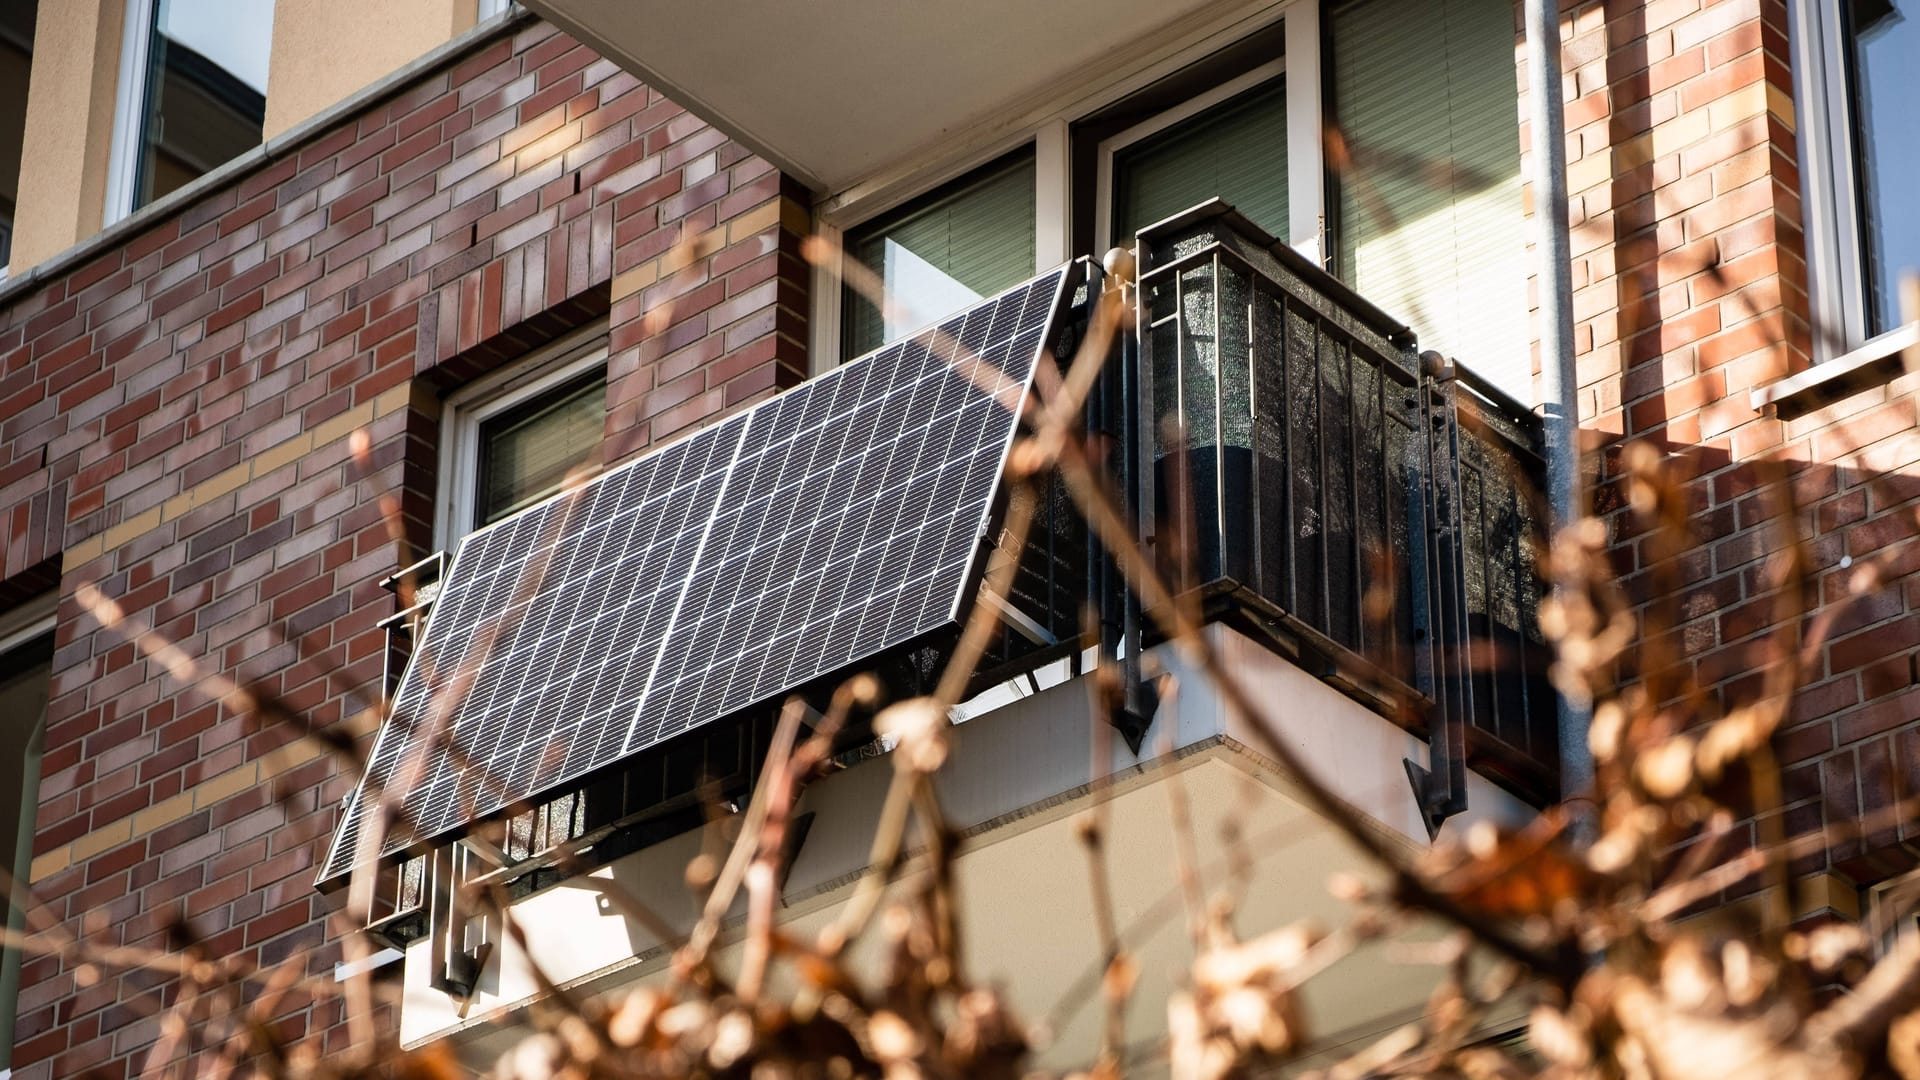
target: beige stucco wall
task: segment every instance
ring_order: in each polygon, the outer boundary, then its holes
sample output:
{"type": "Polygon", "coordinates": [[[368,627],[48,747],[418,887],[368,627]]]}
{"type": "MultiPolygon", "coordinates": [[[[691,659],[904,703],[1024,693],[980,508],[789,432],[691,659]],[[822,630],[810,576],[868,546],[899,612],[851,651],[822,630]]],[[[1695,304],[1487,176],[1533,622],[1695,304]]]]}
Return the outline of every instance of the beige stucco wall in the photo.
{"type": "Polygon", "coordinates": [[[22,149],[17,218],[11,268],[25,269],[98,231],[102,221],[123,20],[123,0],[63,0],[39,3],[22,149]]]}
{"type": "Polygon", "coordinates": [[[270,139],[476,24],[476,0],[276,0],[264,132],[270,139]]]}

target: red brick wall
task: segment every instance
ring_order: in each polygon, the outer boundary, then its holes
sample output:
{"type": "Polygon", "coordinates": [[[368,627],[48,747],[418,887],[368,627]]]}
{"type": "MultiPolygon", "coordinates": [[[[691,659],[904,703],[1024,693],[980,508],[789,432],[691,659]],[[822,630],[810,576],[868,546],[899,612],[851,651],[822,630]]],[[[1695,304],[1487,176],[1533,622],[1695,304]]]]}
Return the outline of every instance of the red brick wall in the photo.
{"type": "MultiPolygon", "coordinates": [[[[1911,543],[1920,506],[1920,442],[1913,375],[1868,388],[1792,420],[1752,404],[1751,391],[1809,366],[1812,350],[1786,8],[1782,0],[1656,0],[1564,4],[1568,143],[1581,419],[1600,455],[1596,499],[1612,530],[1624,585],[1635,604],[1650,603],[1652,551],[1620,499],[1619,446],[1642,439],[1671,454],[1674,473],[1688,478],[1699,544],[1680,561],[1682,621],[1668,642],[1724,708],[1758,694],[1763,640],[1778,627],[1767,556],[1779,545],[1770,532],[1778,504],[1753,462],[1772,456],[1787,462],[1819,604],[1842,602],[1854,563],[1882,554],[1891,558],[1890,586],[1840,616],[1778,743],[1786,774],[1789,834],[1859,821],[1860,813],[1920,790],[1920,575],[1920,554],[1911,543]]],[[[1834,870],[1861,886],[1914,863],[1920,821],[1908,820],[1799,863],[1803,872],[1834,870]]],[[[1736,831],[1733,845],[1755,842],[1750,821],[1736,831]]]]}
{"type": "MultiPolygon", "coordinates": [[[[378,510],[381,495],[401,496],[411,546],[429,542],[439,393],[599,314],[610,315],[609,457],[619,459],[797,380],[804,369],[804,276],[780,174],[661,96],[548,26],[527,20],[260,168],[196,199],[86,262],[0,300],[0,603],[58,582],[61,595],[32,890],[46,911],[90,946],[165,947],[177,912],[210,954],[270,966],[291,955],[318,973],[337,958],[321,921],[331,906],[310,885],[350,778],[310,750],[274,750],[289,740],[192,691],[83,614],[75,590],[92,582],[212,669],[280,695],[324,725],[351,717],[377,692],[391,597],[375,585],[401,556],[378,510]],[[347,435],[358,427],[373,437],[373,473],[363,479],[350,462],[347,435]]],[[[14,1066],[23,1078],[137,1073],[155,1036],[160,977],[83,968],[74,958],[36,958],[25,964],[14,1066]]],[[[343,1036],[335,1007],[294,997],[279,1011],[284,1033],[334,1047],[343,1036]]]]}

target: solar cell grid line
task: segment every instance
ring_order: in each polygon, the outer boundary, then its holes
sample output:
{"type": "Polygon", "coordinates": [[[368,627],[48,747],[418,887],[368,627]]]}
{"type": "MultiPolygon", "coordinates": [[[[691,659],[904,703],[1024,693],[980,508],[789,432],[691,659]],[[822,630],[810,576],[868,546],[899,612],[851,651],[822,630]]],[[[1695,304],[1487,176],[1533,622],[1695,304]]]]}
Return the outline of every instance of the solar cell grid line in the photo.
{"type": "Polygon", "coordinates": [[[866,426],[848,422],[864,392],[864,383],[878,367],[866,364],[856,379],[852,372],[832,397],[833,403],[823,418],[811,407],[803,415],[803,424],[814,424],[809,437],[814,447],[801,480],[813,505],[807,506],[796,496],[794,518],[802,523],[788,532],[783,562],[796,570],[792,585],[762,600],[752,640],[761,643],[754,680],[743,692],[759,701],[785,688],[786,663],[775,663],[776,657],[788,656],[802,629],[797,613],[806,610],[826,573],[827,554],[851,506],[856,474],[844,465],[852,448],[870,445],[874,432],[866,426]]]}
{"type": "MultiPolygon", "coordinates": [[[[928,566],[923,574],[919,557],[937,520],[952,505],[940,498],[940,479],[955,463],[957,453],[981,450],[995,428],[989,424],[970,425],[963,419],[949,428],[943,445],[936,447],[931,443],[924,449],[912,482],[927,489],[925,504],[934,512],[903,533],[897,524],[886,555],[888,565],[903,567],[900,582],[890,603],[873,606],[866,612],[854,642],[855,653],[912,632],[919,623],[920,605],[915,604],[912,619],[898,619],[901,599],[912,584],[934,579],[934,569],[928,566]]],[[[1013,345],[989,350],[991,355],[978,359],[1000,369],[995,388],[1014,383],[1017,347],[1013,345]]],[[[952,551],[953,539],[942,529],[933,549],[951,556],[965,556],[969,551],[952,551]]],[[[964,413],[965,397],[946,399],[949,407],[964,413]]],[[[1019,381],[1024,385],[1025,373],[1019,372],[1019,381]]]]}
{"type": "MultiPolygon", "coordinates": [[[[657,650],[646,680],[640,689],[622,749],[623,754],[632,752],[639,718],[644,715],[648,699],[653,692],[662,661],[669,655],[673,636],[687,597],[699,581],[697,570],[716,521],[716,516],[708,516],[704,522],[682,584],[664,626],[661,649],[657,650]]],[[[712,504],[716,513],[723,506],[727,487],[733,477],[733,470],[758,410],[747,413],[733,422],[741,430],[732,442],[731,453],[712,504]]]]}
{"type": "MultiPolygon", "coordinates": [[[[637,483],[643,492],[659,468],[627,470],[607,482],[590,514],[587,527],[598,539],[588,553],[582,573],[572,576],[561,586],[580,595],[582,601],[561,636],[555,650],[557,684],[549,687],[543,712],[562,722],[572,721],[580,730],[572,742],[582,741],[594,718],[587,708],[594,680],[619,660],[611,625],[618,611],[627,606],[627,592],[616,578],[621,553],[629,549],[641,520],[641,501],[628,497],[637,483]],[[560,657],[606,657],[606,662],[596,664],[562,663],[560,657]]],[[[552,776],[536,775],[534,785],[552,781],[552,776]]]]}
{"type": "MultiPolygon", "coordinates": [[[[823,575],[822,588],[814,597],[802,634],[822,638],[822,653],[843,659],[852,655],[848,642],[850,615],[847,593],[876,560],[876,552],[862,548],[862,541],[871,535],[872,521],[884,503],[878,498],[845,516],[835,542],[838,575],[823,575]]],[[[947,368],[971,383],[981,361],[981,353],[990,344],[992,325],[990,308],[978,307],[941,326],[940,340],[956,342],[947,368]]],[[[884,459],[870,454],[858,481],[862,490],[874,491],[880,471],[872,467],[884,459]]],[[[802,681],[800,666],[808,654],[795,650],[784,681],[790,684],[802,681]]],[[[1014,416],[1003,412],[999,418],[1005,421],[1002,454],[1013,433],[1014,416]]],[[[1046,279],[1033,284],[1032,292],[1048,292],[1046,279]]],[[[999,408],[978,395],[973,403],[999,408]]],[[[1047,303],[1050,309],[1054,298],[1049,295],[1047,303]]]]}
{"type": "MultiPolygon", "coordinates": [[[[899,469],[905,478],[896,497],[883,501],[884,524],[874,528],[875,541],[869,550],[873,564],[884,569],[896,595],[890,598],[884,591],[867,596],[857,612],[848,613],[852,626],[849,656],[861,655],[879,648],[886,637],[886,616],[878,613],[883,609],[890,612],[899,589],[905,586],[905,575],[899,572],[902,555],[929,514],[939,510],[930,500],[936,474],[962,432],[958,423],[923,428],[916,437],[900,440],[898,458],[905,466],[899,469]]],[[[908,414],[917,412],[920,396],[917,392],[908,414]]],[[[930,394],[937,399],[938,383],[931,388],[930,394]]],[[[956,379],[960,376],[948,373],[945,378],[956,379]]]]}
{"type": "MultiPolygon", "coordinates": [[[[722,481],[707,456],[689,456],[688,465],[674,474],[659,497],[642,505],[641,514],[652,522],[645,548],[631,547],[622,557],[616,572],[633,582],[614,633],[616,641],[657,642],[664,649],[666,624],[682,581],[674,575],[690,565],[699,534],[693,523],[709,514],[710,500],[722,481]]],[[[650,673],[657,649],[651,645],[633,650],[617,672],[608,672],[597,678],[590,693],[591,736],[568,750],[567,773],[578,773],[617,758],[628,734],[627,706],[638,695],[650,673]]]]}
{"type": "MultiPolygon", "coordinates": [[[[945,439],[929,442],[911,470],[903,504],[927,507],[930,512],[916,519],[900,513],[886,529],[875,530],[882,539],[875,558],[886,568],[893,583],[891,594],[877,598],[877,602],[866,606],[853,633],[851,653],[856,655],[882,646],[896,636],[892,616],[904,589],[924,583],[914,575],[910,557],[928,524],[943,508],[933,497],[942,467],[951,461],[955,452],[966,452],[994,432],[992,423],[968,423],[963,408],[959,419],[942,433],[945,439]]],[[[999,367],[1005,364],[1005,349],[989,344],[986,355],[970,361],[976,365],[987,364],[999,367]]],[[[912,633],[912,627],[902,627],[903,632],[912,633]]]]}
{"type": "Polygon", "coordinates": [[[500,750],[516,725],[470,723],[473,716],[516,716],[527,704],[528,684],[542,677],[553,661],[545,642],[566,609],[568,598],[560,587],[578,553],[582,535],[573,528],[584,519],[587,503],[602,484],[574,490],[545,505],[535,548],[521,568],[514,603],[498,624],[494,647],[478,659],[482,676],[475,693],[457,704],[449,732],[462,760],[439,759],[455,769],[459,804],[456,812],[486,804],[488,784],[513,784],[512,770],[500,750]]]}
{"type": "MultiPolygon", "coordinates": [[[[854,579],[852,568],[859,556],[862,542],[881,503],[877,496],[852,508],[838,519],[830,553],[832,573],[822,575],[806,609],[798,614],[801,625],[799,640],[820,639],[822,654],[837,656],[836,622],[844,624],[845,599],[854,579]]],[[[950,366],[958,376],[971,376],[978,350],[986,341],[991,321],[979,307],[941,325],[938,339],[955,343],[950,366]]],[[[886,460],[877,453],[878,447],[870,444],[854,480],[857,491],[876,492],[884,474],[886,460]]],[[[782,682],[798,682],[806,656],[800,650],[789,650],[782,682]]]]}
{"type": "MultiPolygon", "coordinates": [[[[896,344],[863,362],[836,370],[830,382],[823,380],[799,389],[828,398],[830,403],[823,420],[810,432],[797,432],[787,444],[790,448],[802,438],[821,438],[834,430],[851,430],[870,443],[877,428],[862,422],[862,410],[872,395],[888,387],[904,344],[896,344]]],[[[693,716],[693,706],[682,683],[690,677],[683,667],[670,675],[670,697],[657,716],[641,718],[641,739],[654,740],[668,734],[693,716]]],[[[801,502],[812,479],[831,473],[836,461],[818,461],[811,456],[796,483],[786,487],[782,497],[801,502]]],[[[697,641],[688,654],[697,658],[708,655],[697,641]]],[[[781,431],[769,429],[776,438],[768,441],[768,450],[775,450],[781,431]]],[[[800,415],[820,415],[820,410],[803,408],[800,415]]]]}
{"type": "MultiPolygon", "coordinates": [[[[589,643],[598,623],[596,613],[604,610],[617,585],[613,580],[618,555],[629,544],[640,506],[626,496],[636,477],[642,484],[652,481],[652,470],[628,470],[596,489],[580,545],[560,584],[563,607],[556,617],[559,627],[545,632],[545,645],[552,658],[540,684],[527,690],[534,699],[529,722],[516,728],[522,734],[551,731],[562,753],[580,739],[591,717],[583,711],[584,693],[575,689],[590,672],[605,666],[580,664],[581,656],[616,658],[605,649],[589,652],[589,643]]],[[[513,761],[513,789],[555,783],[566,758],[556,753],[528,753],[524,744],[513,761]],[[527,776],[522,775],[523,761],[539,762],[527,776]]]]}
{"type": "MultiPolygon", "coordinates": [[[[729,575],[729,565],[716,568],[720,575],[745,578],[756,555],[768,559],[765,549],[778,537],[768,533],[768,521],[784,512],[790,515],[796,505],[808,495],[806,470],[791,470],[799,473],[771,499],[742,514],[743,520],[752,526],[750,535],[735,536],[732,542],[742,573],[729,575]]],[[[712,705],[711,698],[724,695],[724,688],[735,673],[723,663],[708,665],[687,673],[675,686],[675,693],[660,720],[665,730],[678,730],[712,705]]],[[[733,650],[736,638],[727,632],[738,617],[740,590],[737,586],[729,603],[708,605],[691,648],[696,656],[712,656],[715,650],[733,650]]],[[[876,363],[873,378],[880,378],[891,366],[893,378],[883,385],[889,397],[900,392],[897,384],[906,373],[913,352],[910,343],[900,348],[898,360],[892,365],[876,363]]],[[[884,420],[873,425],[878,430],[887,430],[884,420]]]]}
{"type": "MultiPolygon", "coordinates": [[[[444,784],[422,809],[422,819],[431,821],[435,832],[457,827],[469,815],[500,809],[507,800],[498,796],[481,799],[479,767],[512,772],[513,767],[538,766],[556,739],[567,739],[569,743],[586,742],[581,730],[561,732],[535,729],[524,723],[501,723],[498,718],[512,713],[493,713],[476,704],[471,714],[462,708],[463,720],[470,714],[477,723],[456,724],[456,737],[489,743],[468,754],[477,767],[471,776],[464,773],[454,776],[456,797],[449,799],[444,784]],[[502,745],[496,735],[513,732],[519,740],[511,745],[502,745]],[[464,809],[469,798],[476,800],[472,809],[464,809]]],[[[689,446],[689,453],[681,460],[692,474],[683,477],[689,486],[697,485],[700,472],[710,477],[716,468],[714,458],[731,450],[728,434],[738,435],[736,425],[727,432],[715,428],[715,437],[689,446]]],[[[657,648],[664,637],[643,632],[631,639],[627,663],[644,667],[652,660],[648,650],[657,648]]],[[[668,557],[662,561],[662,573],[672,571],[675,553],[681,556],[682,570],[691,551],[683,539],[667,549],[668,557]]],[[[523,565],[538,558],[540,551],[530,552],[523,565]]],[[[682,520],[692,517],[694,508],[690,503],[682,520]]],[[[512,662],[495,658],[491,662],[503,667],[512,662]]],[[[457,763],[442,758],[444,766],[457,767],[457,763]]],[[[524,540],[524,533],[515,533],[513,541],[524,540]]],[[[505,789],[525,794],[525,788],[505,789]]],[[[570,745],[558,748],[572,754],[570,745]]]]}
{"type": "MultiPolygon", "coordinates": [[[[908,400],[894,395],[880,402],[875,438],[866,449],[859,466],[857,490],[868,494],[846,519],[836,539],[829,572],[807,616],[808,625],[817,627],[820,657],[845,663],[852,654],[852,637],[861,613],[858,601],[880,572],[885,541],[901,508],[910,474],[904,474],[900,460],[903,440],[911,434],[923,443],[930,424],[914,432],[903,431],[908,400]]],[[[964,315],[960,339],[966,340],[968,326],[985,324],[991,316],[985,309],[977,308],[964,315]]],[[[807,654],[796,652],[792,663],[795,668],[812,660],[807,654]]]]}
{"type": "Polygon", "coordinates": [[[778,620],[788,598],[802,591],[798,573],[784,588],[772,578],[784,568],[799,570],[807,564],[800,560],[819,518],[807,515],[808,506],[831,482],[837,463],[856,424],[806,427],[806,413],[791,444],[796,458],[804,454],[805,465],[793,479],[781,501],[780,530],[774,542],[758,547],[750,571],[759,590],[740,617],[745,627],[738,632],[743,648],[735,655],[723,694],[757,699],[765,678],[778,620]]]}
{"type": "MultiPolygon", "coordinates": [[[[613,573],[632,573],[642,588],[653,585],[641,604],[632,605],[628,625],[632,643],[618,685],[637,695],[669,641],[672,605],[678,600],[679,588],[697,558],[699,541],[709,520],[713,501],[723,486],[744,432],[744,420],[730,421],[728,437],[694,449],[685,468],[674,476],[672,485],[656,505],[665,520],[644,552],[624,552],[613,573]]],[[[619,754],[613,738],[623,741],[628,727],[626,709],[632,698],[615,689],[591,715],[592,728],[582,728],[576,742],[567,746],[560,767],[549,775],[568,779],[606,762],[605,753],[619,754]]],[[[573,663],[597,663],[591,656],[575,656],[573,663]]],[[[541,737],[539,730],[528,731],[529,740],[541,737]]]]}
{"type": "Polygon", "coordinates": [[[411,826],[384,840],[382,855],[457,831],[469,822],[554,789],[674,735],[857,662],[852,639],[888,648],[952,620],[1017,418],[970,381],[983,349],[1024,394],[1035,358],[1041,339],[1020,335],[1033,310],[1058,307],[1067,275],[1062,268],[656,452],[470,535],[456,553],[361,782],[352,795],[320,877],[325,885],[348,870],[383,787],[392,782],[435,709],[447,709],[452,750],[437,752],[402,803],[411,826]],[[946,506],[955,492],[969,493],[980,505],[946,506]],[[918,596],[927,587],[956,595],[918,596]]]}

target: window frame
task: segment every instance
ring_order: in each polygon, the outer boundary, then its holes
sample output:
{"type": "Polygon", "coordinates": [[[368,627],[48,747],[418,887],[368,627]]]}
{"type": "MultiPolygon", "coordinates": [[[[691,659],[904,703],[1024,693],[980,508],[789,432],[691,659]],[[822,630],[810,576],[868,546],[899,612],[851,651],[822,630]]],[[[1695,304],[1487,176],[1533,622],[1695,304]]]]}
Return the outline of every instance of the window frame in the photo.
{"type": "Polygon", "coordinates": [[[1920,899],[1920,876],[1910,873],[1866,888],[1867,929],[1875,936],[1879,954],[1884,956],[1892,952],[1898,942],[1909,937],[1920,936],[1920,910],[1915,907],[1916,899],[1920,899]],[[1896,912],[1896,908],[1907,909],[1896,912]]]}
{"type": "Polygon", "coordinates": [[[103,228],[133,214],[147,90],[147,73],[156,0],[125,0],[123,29],[115,100],[103,221],[103,228]]]}
{"type": "MultiPolygon", "coordinates": [[[[837,366],[854,358],[845,356],[846,315],[849,302],[844,277],[850,235],[874,226],[903,224],[926,210],[921,204],[935,202],[974,190],[1032,162],[1035,173],[1036,191],[1035,219],[1037,232],[1040,213],[1037,188],[1041,181],[1038,147],[1029,140],[977,164],[885,209],[869,214],[856,223],[837,229],[834,244],[837,308],[834,320],[836,352],[827,367],[837,366]]],[[[1065,259],[1047,261],[1036,236],[1035,264],[1029,274],[1040,273],[1065,259]]],[[[891,341],[910,336],[915,331],[909,331],[891,341]]],[[[952,313],[944,313],[931,321],[936,322],[952,313]]]]}
{"type": "Polygon", "coordinates": [[[823,374],[846,362],[842,357],[844,343],[846,235],[899,213],[914,203],[960,187],[979,174],[1002,167],[1031,144],[1036,176],[1036,274],[1065,258],[1050,258],[1044,194],[1048,187],[1048,155],[1036,133],[1024,133],[1019,137],[990,147],[937,170],[918,175],[910,186],[898,187],[887,195],[860,202],[850,213],[815,213],[814,231],[825,243],[825,255],[814,263],[811,284],[810,376],[823,374]]]}
{"type": "MultiPolygon", "coordinates": [[[[158,0],[125,0],[123,25],[109,155],[102,228],[110,226],[144,208],[135,205],[139,184],[139,167],[142,154],[147,103],[150,51],[158,0]]],[[[223,161],[209,170],[209,174],[227,163],[223,161]]],[[[165,195],[148,204],[164,201],[165,195]]]]}
{"type": "Polygon", "coordinates": [[[1882,358],[1920,342],[1920,322],[1911,321],[1871,334],[1871,289],[1866,279],[1867,239],[1863,234],[1860,183],[1854,133],[1854,79],[1839,0],[1791,0],[1789,7],[1790,54],[1795,86],[1795,111],[1801,119],[1800,166],[1810,314],[1814,324],[1811,362],[1851,368],[1882,358]]]}
{"type": "Polygon", "coordinates": [[[1323,246],[1325,182],[1321,141],[1321,0],[1273,0],[1255,11],[1234,11],[1193,30],[1166,36],[1163,43],[1118,70],[1104,57],[1080,75],[1022,102],[1013,118],[994,117],[943,142],[951,151],[943,159],[930,154],[888,167],[815,201],[812,225],[827,254],[814,262],[811,281],[809,348],[811,374],[821,374],[837,366],[841,352],[841,298],[845,233],[1031,143],[1036,171],[1036,275],[1078,254],[1074,240],[1076,209],[1091,206],[1090,177],[1075,175],[1075,126],[1165,79],[1205,65],[1220,53],[1249,38],[1282,24],[1289,138],[1289,236],[1282,238],[1308,257],[1320,261],[1323,246]]]}
{"type": "Polygon", "coordinates": [[[566,386],[597,368],[606,369],[610,355],[607,324],[600,322],[568,335],[500,370],[476,380],[447,395],[442,404],[440,424],[441,441],[435,503],[434,543],[437,550],[452,550],[463,537],[480,527],[476,521],[481,429],[488,420],[566,386]]]}
{"type": "MultiPolygon", "coordinates": [[[[1116,243],[1113,233],[1115,157],[1129,148],[1231,100],[1285,80],[1288,59],[1284,57],[1268,61],[1169,107],[1099,142],[1096,148],[1096,169],[1093,195],[1094,205],[1095,250],[1103,253],[1116,243]]],[[[1291,156],[1299,137],[1289,99],[1287,124],[1290,182],[1293,174],[1291,156]]],[[[1288,205],[1289,224],[1293,220],[1292,193],[1290,187],[1288,205]]],[[[1312,190],[1321,190],[1317,181],[1312,190]]]]}

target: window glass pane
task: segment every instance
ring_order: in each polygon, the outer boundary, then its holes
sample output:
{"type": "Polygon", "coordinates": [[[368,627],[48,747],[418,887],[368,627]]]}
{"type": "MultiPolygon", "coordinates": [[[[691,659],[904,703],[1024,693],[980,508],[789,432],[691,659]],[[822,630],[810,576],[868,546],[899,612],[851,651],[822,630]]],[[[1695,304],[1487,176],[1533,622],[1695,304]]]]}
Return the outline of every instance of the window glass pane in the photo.
{"type": "Polygon", "coordinates": [[[37,11],[36,0],[0,3],[0,268],[8,267],[15,219],[30,71],[37,11]]]}
{"type": "Polygon", "coordinates": [[[161,197],[261,143],[273,12],[273,0],[156,0],[149,46],[145,110],[142,127],[136,208],[161,197]]]}
{"type": "Polygon", "coordinates": [[[848,233],[846,256],[877,275],[897,312],[884,314],[849,288],[843,304],[842,358],[853,358],[1032,276],[1035,271],[1035,166],[1029,154],[1017,162],[967,180],[955,190],[943,191],[873,224],[848,233]]]}
{"type": "Polygon", "coordinates": [[[1920,8],[1920,0],[1867,0],[1843,4],[1853,18],[1854,115],[1870,325],[1874,334],[1893,328],[1906,320],[1899,308],[1898,281],[1903,272],[1920,271],[1920,120],[1920,8]]]}
{"type": "MultiPolygon", "coordinates": [[[[27,881],[37,809],[41,749],[49,687],[53,636],[49,634],[0,655],[0,851],[5,855],[0,864],[18,881],[27,881]]],[[[0,946],[0,1070],[9,1065],[22,957],[18,950],[0,946]]],[[[24,913],[10,906],[4,891],[0,891],[0,925],[17,932],[24,926],[24,913]]]]}
{"type": "Polygon", "coordinates": [[[1257,225],[1276,236],[1286,236],[1288,223],[1286,108],[1283,83],[1276,81],[1182,122],[1117,152],[1114,161],[1115,236],[1125,243],[1140,229],[1218,195],[1257,225]]]}
{"type": "Polygon", "coordinates": [[[1370,301],[1412,326],[1422,346],[1453,356],[1526,402],[1532,400],[1525,283],[1525,235],[1520,179],[1514,9],[1509,0],[1360,0],[1332,10],[1334,106],[1350,162],[1339,177],[1337,265],[1342,276],[1370,301]]]}
{"type": "Polygon", "coordinates": [[[569,474],[578,468],[598,466],[605,415],[606,378],[604,369],[483,422],[479,429],[479,465],[475,526],[488,524],[559,491],[569,474]]]}

